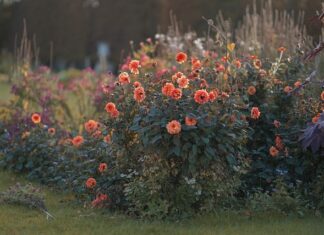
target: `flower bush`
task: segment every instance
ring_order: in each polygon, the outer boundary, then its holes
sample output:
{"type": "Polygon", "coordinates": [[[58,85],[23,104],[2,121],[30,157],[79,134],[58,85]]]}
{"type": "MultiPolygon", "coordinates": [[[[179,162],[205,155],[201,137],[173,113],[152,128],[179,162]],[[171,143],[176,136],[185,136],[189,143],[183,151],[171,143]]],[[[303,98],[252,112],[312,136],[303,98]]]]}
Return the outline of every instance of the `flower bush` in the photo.
{"type": "MultiPolygon", "coordinates": [[[[126,184],[126,197],[132,208],[132,213],[147,215],[151,213],[150,208],[152,207],[164,215],[178,215],[187,210],[211,210],[216,208],[218,202],[233,194],[237,185],[237,178],[244,169],[245,144],[247,140],[247,122],[243,120],[235,120],[231,119],[232,114],[240,116],[242,111],[235,107],[236,96],[231,97],[225,90],[221,91],[217,84],[223,82],[223,74],[218,74],[212,62],[203,68],[203,62],[194,57],[191,62],[186,62],[187,55],[183,52],[177,54],[172,61],[159,61],[169,67],[161,76],[157,77],[161,72],[158,65],[154,62],[139,66],[139,60],[131,60],[119,76],[119,82],[113,93],[107,97],[106,109],[108,118],[104,123],[112,132],[112,140],[116,153],[127,159],[125,167],[134,172],[131,179],[126,184]],[[120,83],[121,76],[127,77],[127,83],[120,83]],[[184,191],[173,193],[178,186],[184,191]],[[137,201],[140,193],[143,202],[137,201]],[[119,115],[114,117],[112,113],[117,111],[119,115]],[[178,197],[182,197],[182,202],[176,201],[178,197]],[[150,172],[158,170],[157,174],[150,172]],[[188,182],[195,182],[191,186],[188,182]],[[156,159],[154,162],[150,158],[156,159]],[[156,201],[151,200],[156,197],[156,201]]],[[[149,44],[144,46],[143,50],[150,50],[154,45],[149,44]]]]}
{"type": "Polygon", "coordinates": [[[78,198],[89,206],[121,211],[129,215],[149,219],[181,218],[211,211],[247,207],[253,210],[261,202],[260,208],[299,212],[301,207],[322,208],[323,182],[323,173],[320,138],[324,97],[322,88],[313,83],[314,66],[303,62],[300,50],[289,51],[284,46],[277,48],[277,58],[266,58],[258,54],[241,54],[240,45],[231,42],[208,39],[202,40],[192,33],[181,35],[172,30],[166,35],[158,35],[156,42],[149,39],[126,59],[115,76],[111,74],[97,74],[91,70],[80,71],[66,80],[43,67],[33,72],[24,67],[21,72],[21,80],[14,85],[12,91],[15,96],[10,106],[3,107],[1,114],[0,165],[18,172],[25,172],[30,177],[52,186],[75,192],[78,198]],[[299,144],[300,133],[307,123],[310,127],[306,130],[302,141],[304,149],[299,144]],[[310,145],[313,152],[306,150],[310,145]],[[67,99],[75,101],[69,104],[67,99]]]}

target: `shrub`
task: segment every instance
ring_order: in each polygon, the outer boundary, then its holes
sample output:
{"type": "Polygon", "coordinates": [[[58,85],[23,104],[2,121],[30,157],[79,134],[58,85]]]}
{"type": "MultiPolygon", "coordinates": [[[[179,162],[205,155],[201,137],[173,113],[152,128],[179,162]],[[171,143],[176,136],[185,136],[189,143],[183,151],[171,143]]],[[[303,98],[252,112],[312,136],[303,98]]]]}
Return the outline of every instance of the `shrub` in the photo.
{"type": "MultiPolygon", "coordinates": [[[[43,67],[35,73],[23,66],[21,72],[21,81],[12,88],[16,96],[12,103],[4,109],[0,131],[1,155],[0,166],[20,172],[28,173],[29,177],[65,190],[73,190],[80,200],[93,207],[108,207],[141,218],[182,218],[196,214],[242,206],[246,200],[251,208],[258,209],[254,204],[261,203],[260,208],[299,213],[302,205],[320,208],[322,191],[321,181],[315,184],[315,178],[322,179],[322,171],[318,164],[320,159],[310,152],[302,152],[298,140],[300,130],[308,121],[314,123],[306,133],[320,133],[321,119],[317,114],[323,110],[323,91],[313,84],[313,66],[302,62],[300,51],[287,50],[284,46],[270,49],[278,54],[274,61],[259,54],[240,54],[244,49],[241,44],[229,43],[226,38],[219,38],[218,31],[213,42],[211,34],[203,40],[193,33],[181,34],[172,26],[168,35],[157,35],[156,43],[149,39],[121,65],[118,77],[111,74],[97,74],[91,70],[65,72],[66,78],[56,76],[43,67]],[[69,97],[80,101],[70,104],[64,100],[69,97]]],[[[319,139],[308,135],[303,139],[308,147],[313,140],[316,146],[319,139]]],[[[213,22],[208,21],[210,27],[214,28],[213,22]]]]}

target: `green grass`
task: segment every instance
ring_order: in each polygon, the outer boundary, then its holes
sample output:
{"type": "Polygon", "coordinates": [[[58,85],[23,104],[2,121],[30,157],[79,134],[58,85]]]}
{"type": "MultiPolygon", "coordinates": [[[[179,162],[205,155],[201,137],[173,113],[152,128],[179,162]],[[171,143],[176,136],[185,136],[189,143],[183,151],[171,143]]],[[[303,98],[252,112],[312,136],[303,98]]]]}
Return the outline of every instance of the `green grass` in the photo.
{"type": "MultiPolygon", "coordinates": [[[[71,202],[71,196],[48,190],[50,189],[44,188],[46,196],[46,203],[51,214],[55,215],[55,220],[51,220],[47,221],[44,215],[40,212],[20,206],[8,205],[0,205],[0,234],[21,234],[25,235],[32,234],[58,234],[62,235],[67,234],[72,235],[93,234],[124,235],[122,234],[133,235],[146,235],[150,234],[159,235],[165,234],[170,235],[176,234],[181,235],[209,235],[213,234],[230,235],[309,235],[319,235],[324,234],[324,219],[311,216],[303,218],[268,215],[260,215],[251,219],[244,216],[232,214],[212,215],[197,218],[181,222],[145,222],[105,213],[100,210],[85,209],[71,202]]],[[[5,190],[8,186],[12,185],[16,182],[26,182],[22,178],[7,172],[0,172],[0,191],[5,190]]]]}
{"type": "Polygon", "coordinates": [[[2,80],[1,75],[0,76],[0,104],[5,101],[9,100],[10,96],[10,86],[8,82],[2,80]]]}

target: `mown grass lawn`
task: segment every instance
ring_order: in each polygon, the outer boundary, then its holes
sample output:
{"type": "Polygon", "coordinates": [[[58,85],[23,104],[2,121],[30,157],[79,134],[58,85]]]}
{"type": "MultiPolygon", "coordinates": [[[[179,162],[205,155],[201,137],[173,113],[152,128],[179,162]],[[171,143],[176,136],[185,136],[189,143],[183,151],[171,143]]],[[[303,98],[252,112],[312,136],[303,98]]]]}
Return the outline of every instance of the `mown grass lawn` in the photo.
{"type": "MultiPolygon", "coordinates": [[[[171,235],[175,234],[184,235],[209,235],[213,234],[230,235],[263,235],[267,234],[272,235],[319,235],[324,234],[324,219],[312,216],[308,216],[304,218],[290,217],[276,215],[259,215],[251,218],[241,215],[232,214],[210,215],[180,222],[145,222],[105,213],[99,210],[84,209],[81,205],[77,205],[71,201],[71,196],[67,195],[44,188],[46,195],[46,203],[50,212],[55,216],[55,219],[47,221],[45,216],[40,212],[20,206],[8,205],[0,205],[0,234],[21,234],[25,235],[48,234],[65,234],[74,235],[89,234],[130,235],[134,234],[143,235],[152,234],[157,235],[164,234],[171,235]]],[[[26,182],[25,180],[11,173],[0,171],[0,191],[4,190],[11,185],[17,182],[26,182]]]]}

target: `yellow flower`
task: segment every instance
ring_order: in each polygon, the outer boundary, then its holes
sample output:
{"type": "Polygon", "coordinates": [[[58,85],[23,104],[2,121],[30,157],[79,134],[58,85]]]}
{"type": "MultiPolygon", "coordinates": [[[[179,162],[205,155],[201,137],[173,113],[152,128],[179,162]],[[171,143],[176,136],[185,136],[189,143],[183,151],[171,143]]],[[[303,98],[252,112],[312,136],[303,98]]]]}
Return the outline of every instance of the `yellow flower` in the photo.
{"type": "Polygon", "coordinates": [[[230,43],[227,45],[227,49],[231,52],[234,51],[236,45],[234,44],[236,43],[230,43]]]}

